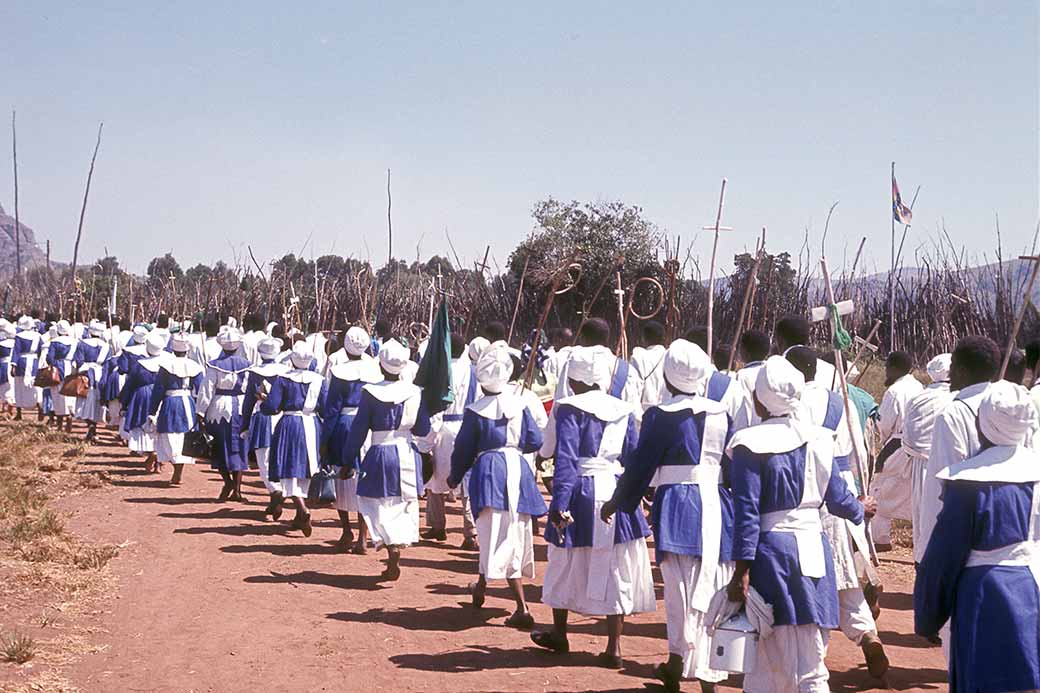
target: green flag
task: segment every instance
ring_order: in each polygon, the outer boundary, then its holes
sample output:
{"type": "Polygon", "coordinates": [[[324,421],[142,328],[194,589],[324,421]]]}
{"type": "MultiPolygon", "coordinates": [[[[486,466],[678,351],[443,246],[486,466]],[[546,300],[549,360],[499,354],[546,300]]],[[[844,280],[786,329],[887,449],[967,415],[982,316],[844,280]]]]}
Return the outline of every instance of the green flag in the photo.
{"type": "Polygon", "coordinates": [[[421,361],[414,383],[423,388],[422,398],[431,416],[442,411],[453,402],[451,358],[451,336],[447,300],[442,299],[429,337],[427,348],[421,361]]]}

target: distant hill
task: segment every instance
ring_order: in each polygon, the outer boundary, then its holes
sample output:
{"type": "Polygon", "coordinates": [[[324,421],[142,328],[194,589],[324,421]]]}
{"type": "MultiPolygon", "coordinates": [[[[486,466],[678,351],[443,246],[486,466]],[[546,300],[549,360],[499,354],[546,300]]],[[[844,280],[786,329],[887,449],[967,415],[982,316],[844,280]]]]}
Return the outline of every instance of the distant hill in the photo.
{"type": "MultiPolygon", "coordinates": [[[[0,277],[10,276],[15,272],[17,263],[15,225],[15,218],[5,212],[4,208],[0,204],[0,277]]],[[[39,265],[46,265],[46,254],[37,243],[34,231],[24,223],[19,223],[21,246],[22,266],[23,270],[39,265]]]]}

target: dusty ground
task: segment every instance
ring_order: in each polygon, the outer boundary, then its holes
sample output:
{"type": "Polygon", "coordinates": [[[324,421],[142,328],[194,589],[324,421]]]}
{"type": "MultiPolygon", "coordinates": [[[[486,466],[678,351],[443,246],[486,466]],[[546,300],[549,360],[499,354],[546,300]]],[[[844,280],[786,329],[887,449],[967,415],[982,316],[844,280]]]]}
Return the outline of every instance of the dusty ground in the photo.
{"type": "MultiPolygon", "coordinates": [[[[0,689],[56,690],[73,687],[86,691],[392,690],[397,691],[661,691],[651,680],[652,667],[664,658],[664,611],[633,618],[626,626],[625,669],[619,673],[594,667],[593,657],[604,646],[603,623],[592,619],[574,619],[569,658],[536,650],[525,634],[501,625],[512,605],[503,586],[491,589],[484,609],[478,613],[468,606],[466,587],[476,570],[476,554],[461,552],[458,505],[452,509],[448,545],[424,544],[405,552],[402,579],[396,584],[380,583],[381,555],[359,557],[338,553],[331,543],[340,535],[333,510],[318,510],[312,538],[262,518],[264,495],[254,472],[248,480],[248,504],[218,504],[219,476],[203,466],[187,470],[183,487],[171,488],[107,438],[78,460],[78,472],[106,476],[110,484],[54,500],[70,533],[122,549],[97,575],[104,594],[93,607],[63,617],[64,627],[77,631],[66,657],[22,665],[0,664],[0,689]]],[[[895,690],[946,690],[942,652],[911,634],[911,566],[904,552],[884,562],[885,592],[880,630],[893,664],[886,685],[895,690]]],[[[886,687],[866,674],[858,649],[835,632],[828,659],[834,691],[872,690],[886,687]]],[[[31,624],[35,611],[22,604],[4,615],[5,623],[31,624]]],[[[529,586],[535,619],[546,624],[551,613],[538,602],[540,587],[529,586]]],[[[538,542],[539,576],[544,572],[545,546],[538,542]]],[[[683,690],[698,690],[691,682],[683,690]]]]}

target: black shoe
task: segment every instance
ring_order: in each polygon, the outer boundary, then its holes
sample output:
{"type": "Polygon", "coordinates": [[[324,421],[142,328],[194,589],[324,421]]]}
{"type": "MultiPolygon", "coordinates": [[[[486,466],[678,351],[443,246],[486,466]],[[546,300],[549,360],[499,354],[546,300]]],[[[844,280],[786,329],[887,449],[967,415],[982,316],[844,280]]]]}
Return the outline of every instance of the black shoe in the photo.
{"type": "Polygon", "coordinates": [[[680,679],[675,676],[666,664],[659,664],[655,669],[654,676],[662,682],[667,693],[680,693],[680,689],[681,683],[680,679]]]}
{"type": "Polygon", "coordinates": [[[311,516],[308,512],[308,514],[304,516],[302,520],[299,524],[299,528],[302,532],[304,536],[308,538],[312,535],[313,529],[311,521],[311,516]]]}
{"type": "Polygon", "coordinates": [[[528,630],[534,626],[534,619],[532,614],[528,611],[526,612],[515,612],[503,622],[506,626],[522,630],[528,630]]]}
{"type": "Polygon", "coordinates": [[[557,635],[554,631],[536,631],[531,633],[530,637],[533,642],[540,647],[559,653],[569,653],[569,643],[566,637],[557,635]]]}
{"type": "Polygon", "coordinates": [[[475,539],[471,538],[466,538],[460,546],[461,550],[468,551],[479,551],[479,545],[475,539]]]}
{"type": "Polygon", "coordinates": [[[445,529],[429,529],[419,535],[423,540],[434,541],[446,541],[447,537],[445,529]]]}
{"type": "Polygon", "coordinates": [[[481,588],[479,581],[470,584],[469,588],[472,598],[472,606],[476,609],[480,609],[485,602],[486,594],[486,584],[481,588]]]}
{"type": "Polygon", "coordinates": [[[283,497],[279,495],[274,495],[271,499],[265,509],[264,513],[271,516],[276,521],[279,519],[282,513],[282,509],[283,497]]]}

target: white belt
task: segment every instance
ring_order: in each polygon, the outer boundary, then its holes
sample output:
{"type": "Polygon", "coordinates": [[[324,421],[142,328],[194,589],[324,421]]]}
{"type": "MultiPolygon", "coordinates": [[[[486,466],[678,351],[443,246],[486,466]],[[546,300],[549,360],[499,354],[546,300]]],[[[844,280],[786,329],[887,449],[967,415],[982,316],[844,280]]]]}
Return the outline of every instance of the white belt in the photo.
{"type": "Polygon", "coordinates": [[[280,413],[284,416],[309,417],[317,414],[312,411],[308,412],[300,410],[294,410],[290,411],[283,411],[280,413]]]}
{"type": "Polygon", "coordinates": [[[1040,588],[1040,541],[1032,540],[1027,540],[996,549],[988,550],[972,550],[969,554],[965,567],[989,566],[1016,566],[1029,568],[1039,588],[1040,588]]]}
{"type": "Polygon", "coordinates": [[[617,482],[617,476],[623,473],[623,468],[618,461],[600,457],[579,459],[577,463],[577,472],[579,476],[593,478],[594,497],[592,525],[592,547],[587,588],[587,597],[600,601],[606,600],[608,578],[617,570],[617,564],[614,549],[615,526],[602,521],[600,513],[603,504],[612,498],[617,482]]]}
{"type": "Polygon", "coordinates": [[[174,390],[167,390],[164,396],[190,396],[190,391],[185,389],[178,389],[174,390]]]}
{"type": "Polygon", "coordinates": [[[666,465],[657,468],[651,486],[678,485],[720,484],[721,480],[721,468],[717,466],[700,464],[696,465],[666,465]]]}
{"type": "Polygon", "coordinates": [[[358,411],[358,407],[345,407],[341,409],[340,414],[350,416],[356,416],[358,411]]]}
{"type": "Polygon", "coordinates": [[[410,431],[371,431],[371,446],[392,446],[396,448],[399,467],[400,490],[402,499],[408,501],[418,500],[417,471],[415,461],[415,453],[412,446],[412,436],[410,431]]]}
{"type": "Polygon", "coordinates": [[[793,534],[796,540],[800,568],[803,576],[814,578],[823,578],[826,572],[826,564],[823,544],[822,525],[819,508],[811,507],[800,507],[792,509],[763,514],[760,519],[760,533],[783,532],[793,534]]]}

